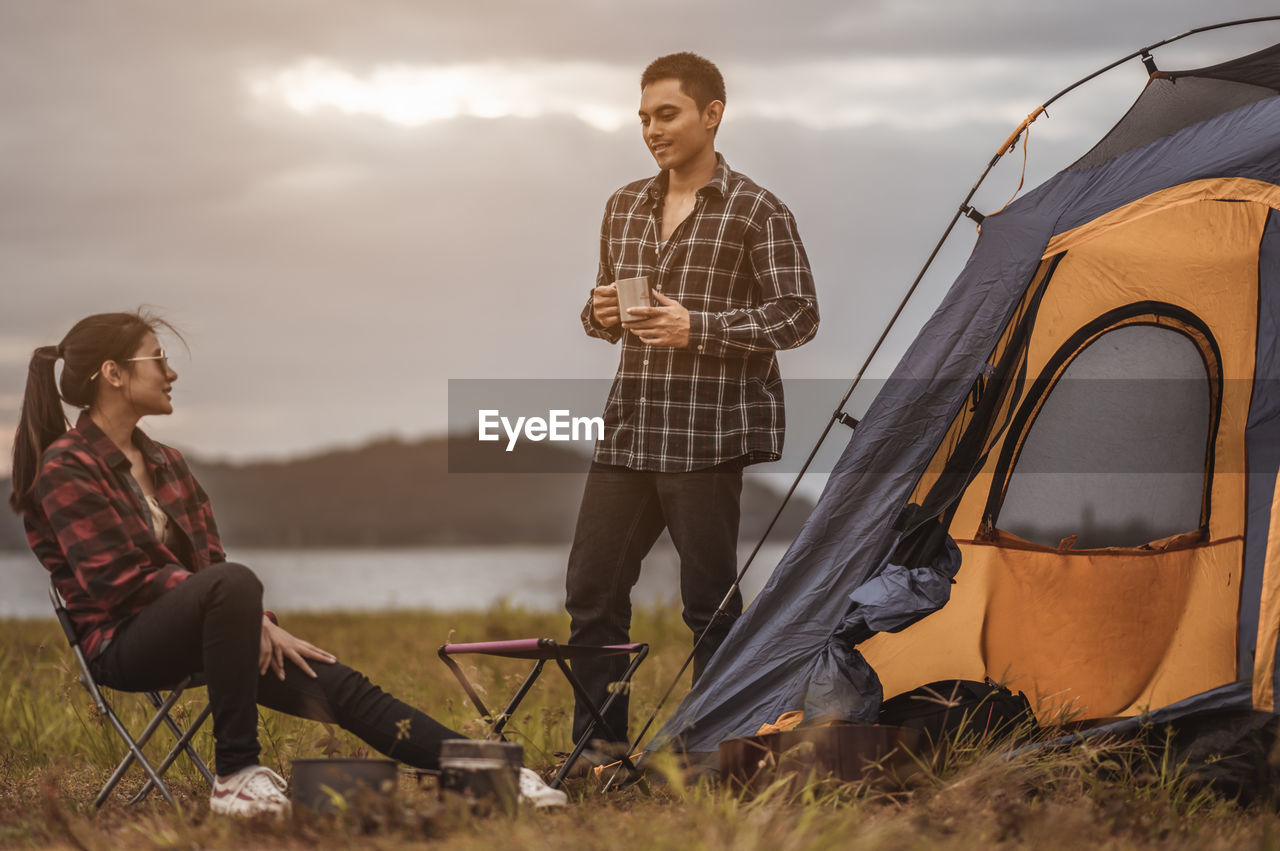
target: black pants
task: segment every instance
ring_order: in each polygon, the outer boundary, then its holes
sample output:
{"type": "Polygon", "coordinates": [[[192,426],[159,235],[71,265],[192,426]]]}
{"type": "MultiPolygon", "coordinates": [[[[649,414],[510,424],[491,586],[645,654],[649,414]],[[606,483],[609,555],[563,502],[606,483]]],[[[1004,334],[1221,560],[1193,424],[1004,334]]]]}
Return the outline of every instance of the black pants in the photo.
{"type": "MultiPolygon", "coordinates": [[[[708,633],[693,658],[693,679],[697,680],[741,611],[742,599],[736,591],[725,612],[712,623],[712,617],[735,580],[743,463],[740,459],[689,473],[652,473],[593,462],[588,475],[568,564],[566,608],[571,617],[571,643],[607,645],[628,642],[631,616],[631,590],[639,578],[641,561],[666,527],[680,557],[680,585],[684,621],[696,637],[708,633]]],[[[608,695],[610,684],[620,679],[628,663],[626,656],[573,662],[573,670],[598,704],[608,695]]],[[[628,734],[628,696],[622,693],[606,717],[614,736],[599,734],[599,738],[625,740],[628,734]]],[[[573,734],[575,740],[584,732],[592,719],[584,707],[575,706],[573,734]]]]}
{"type": "Polygon", "coordinates": [[[338,663],[309,662],[318,677],[312,678],[288,661],[283,681],[271,670],[260,676],[258,672],[262,612],[262,584],[247,566],[224,562],[202,570],[169,591],[121,626],[105,650],[90,663],[94,676],[103,685],[132,692],[168,688],[190,674],[202,672],[206,681],[214,726],[216,769],[222,777],[258,762],[257,704],[296,716],[338,724],[382,753],[417,768],[438,769],[441,741],[462,737],[423,713],[388,695],[358,672],[338,663]]]}

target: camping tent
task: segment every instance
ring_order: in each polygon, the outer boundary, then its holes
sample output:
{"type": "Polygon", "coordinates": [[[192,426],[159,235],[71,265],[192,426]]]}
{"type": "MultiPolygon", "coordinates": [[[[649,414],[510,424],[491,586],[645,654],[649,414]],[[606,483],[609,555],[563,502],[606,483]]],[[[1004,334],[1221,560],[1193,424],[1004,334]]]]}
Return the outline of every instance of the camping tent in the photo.
{"type": "Polygon", "coordinates": [[[967,265],[858,424],[809,520],[749,610],[741,617],[707,670],[649,747],[677,741],[687,753],[706,752],[787,712],[873,722],[882,697],[942,678],[995,678],[1027,693],[1041,718],[1098,719],[1228,708],[1275,709],[1280,607],[1280,217],[1280,56],[1279,45],[1221,65],[1180,73],[1155,72],[1126,116],[1080,160],[986,221],[967,265]]]}

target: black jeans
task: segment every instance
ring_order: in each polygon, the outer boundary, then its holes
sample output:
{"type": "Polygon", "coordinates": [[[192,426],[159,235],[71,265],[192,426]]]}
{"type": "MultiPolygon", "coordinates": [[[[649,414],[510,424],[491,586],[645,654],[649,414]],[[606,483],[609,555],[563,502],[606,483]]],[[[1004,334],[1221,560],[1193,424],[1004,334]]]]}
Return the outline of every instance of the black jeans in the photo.
{"type": "Polygon", "coordinates": [[[90,663],[94,676],[101,684],[122,690],[141,691],[168,688],[192,673],[204,673],[214,725],[216,769],[222,777],[258,762],[257,705],[342,726],[382,753],[417,768],[438,769],[441,741],[464,737],[379,689],[361,674],[344,665],[308,661],[318,677],[312,678],[288,661],[282,681],[270,670],[263,676],[258,673],[262,612],[262,584],[248,567],[233,563],[220,563],[201,570],[159,598],[121,626],[105,650],[90,663]]]}
{"type": "MultiPolygon", "coordinates": [[[[692,662],[695,683],[742,610],[742,599],[736,591],[724,613],[712,623],[712,617],[735,580],[743,460],[739,459],[702,470],[684,473],[653,473],[593,462],[589,471],[568,564],[566,608],[571,617],[571,643],[604,645],[628,642],[631,613],[630,591],[639,578],[641,562],[666,527],[680,557],[680,585],[684,621],[697,637],[707,633],[692,662]]],[[[626,656],[574,661],[573,669],[597,704],[607,698],[610,684],[620,679],[628,663],[626,656]]],[[[606,717],[614,736],[599,733],[598,738],[624,741],[628,734],[628,698],[622,693],[606,717]]],[[[592,717],[582,705],[576,705],[572,732],[575,740],[586,730],[592,717]]]]}

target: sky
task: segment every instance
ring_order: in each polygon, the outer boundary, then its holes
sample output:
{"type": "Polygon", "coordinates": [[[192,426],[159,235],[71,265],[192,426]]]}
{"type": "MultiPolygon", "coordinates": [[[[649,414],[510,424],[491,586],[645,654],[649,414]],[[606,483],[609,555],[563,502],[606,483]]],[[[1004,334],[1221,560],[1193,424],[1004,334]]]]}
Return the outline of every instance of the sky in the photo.
{"type": "MultiPolygon", "coordinates": [[[[727,79],[727,111],[716,144],[731,165],[772,190],[794,211],[815,272],[823,324],[814,342],[779,356],[784,379],[825,379],[791,401],[788,458],[804,455],[956,208],[1000,143],[1035,106],[1084,75],[1140,47],[1209,23],[1275,13],[1274,2],[1080,2],[1066,3],[927,0],[731,3],[486,0],[448,4],[432,0],[0,0],[0,475],[5,473],[31,349],[56,342],[84,314],[150,305],[180,328],[187,344],[166,340],[176,366],[175,414],[146,424],[153,436],[204,456],[239,460],[291,456],[391,435],[412,438],[441,432],[449,421],[449,379],[541,380],[607,379],[616,367],[617,349],[583,334],[577,317],[594,279],[602,205],[614,188],[656,172],[638,132],[639,73],[656,55],[691,49],[717,62],[727,79]]],[[[1063,99],[1031,127],[1024,192],[1086,152],[1137,97],[1146,75],[1136,59],[1063,99]]],[[[964,221],[953,235],[869,373],[884,376],[938,302],[973,246],[974,227],[964,221]]],[[[1280,23],[1201,35],[1156,51],[1157,64],[1170,71],[1217,62],[1280,41],[1280,23]]],[[[1004,159],[975,198],[978,210],[997,210],[1018,190],[1022,148],[1004,159]]]]}

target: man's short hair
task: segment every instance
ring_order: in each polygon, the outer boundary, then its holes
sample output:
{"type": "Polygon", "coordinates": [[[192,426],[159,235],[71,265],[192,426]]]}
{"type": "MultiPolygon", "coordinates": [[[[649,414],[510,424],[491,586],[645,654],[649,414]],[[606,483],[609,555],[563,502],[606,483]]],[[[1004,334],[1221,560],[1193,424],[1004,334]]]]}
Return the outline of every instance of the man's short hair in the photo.
{"type": "Polygon", "coordinates": [[[716,100],[725,102],[726,96],[724,79],[715,64],[700,56],[690,52],[680,52],[660,57],[649,64],[641,76],[641,89],[658,80],[675,79],[679,81],[682,91],[694,100],[699,110],[704,110],[709,103],[716,100]]]}

